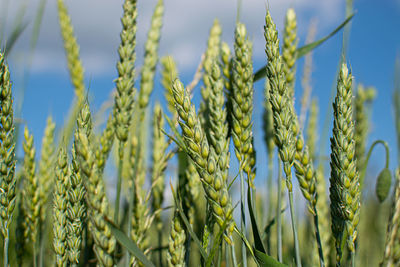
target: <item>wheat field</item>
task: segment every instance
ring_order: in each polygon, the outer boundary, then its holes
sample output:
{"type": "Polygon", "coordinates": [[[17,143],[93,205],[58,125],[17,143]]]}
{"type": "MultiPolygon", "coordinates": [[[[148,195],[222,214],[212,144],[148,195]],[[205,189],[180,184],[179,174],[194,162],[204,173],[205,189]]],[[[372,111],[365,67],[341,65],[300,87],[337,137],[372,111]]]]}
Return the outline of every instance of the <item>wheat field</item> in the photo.
{"type": "MultiPolygon", "coordinates": [[[[110,99],[95,113],[72,18],[64,0],[57,0],[57,12],[70,81],[74,90],[74,97],[63,124],[58,125],[49,114],[40,141],[36,142],[32,130],[20,120],[21,112],[12,79],[13,68],[8,65],[8,55],[13,45],[10,40],[0,51],[0,197],[1,257],[3,266],[294,266],[400,266],[400,169],[389,166],[391,148],[385,140],[376,140],[368,147],[372,122],[371,113],[377,92],[374,87],[355,82],[351,60],[344,51],[340,57],[335,80],[327,135],[318,125],[323,114],[312,85],[313,50],[328,41],[330,37],[344,31],[343,47],[347,46],[346,32],[354,15],[349,0],[344,21],[324,37],[316,40],[314,28],[310,28],[305,45],[300,46],[296,10],[290,7],[286,12],[283,30],[279,32],[272,17],[274,10],[266,6],[263,29],[263,67],[256,69],[254,39],[249,33],[248,27],[238,19],[231,34],[233,45],[223,38],[223,28],[218,19],[214,20],[204,43],[206,48],[191,82],[184,83],[175,58],[168,54],[159,54],[160,39],[163,33],[165,6],[164,0],[156,0],[144,45],[144,55],[137,55],[138,9],[137,0],[125,0],[122,7],[121,27],[113,89],[110,99]],[[377,177],[370,177],[367,168],[374,147],[384,147],[385,164],[377,177]],[[263,83],[262,117],[255,116],[255,85],[258,80],[263,83]],[[255,137],[254,124],[262,125],[263,144],[259,144],[255,137]],[[151,101],[156,89],[163,95],[164,102],[151,101]],[[260,145],[265,146],[266,156],[258,157],[260,145]],[[261,168],[268,169],[265,178],[256,171],[261,168]],[[373,181],[373,192],[367,191],[368,179],[373,181]],[[321,152],[324,144],[330,144],[328,154],[321,152]],[[300,62],[304,62],[303,73],[296,71],[300,62]],[[199,92],[200,100],[193,98],[195,90],[199,92]]],[[[395,114],[396,135],[400,141],[400,82],[395,83],[393,107],[395,114]]],[[[46,1],[40,1],[35,29],[38,35],[46,1]]],[[[23,30],[17,25],[13,33],[16,40],[23,30]]],[[[400,66],[394,72],[400,78],[400,66]]]]}

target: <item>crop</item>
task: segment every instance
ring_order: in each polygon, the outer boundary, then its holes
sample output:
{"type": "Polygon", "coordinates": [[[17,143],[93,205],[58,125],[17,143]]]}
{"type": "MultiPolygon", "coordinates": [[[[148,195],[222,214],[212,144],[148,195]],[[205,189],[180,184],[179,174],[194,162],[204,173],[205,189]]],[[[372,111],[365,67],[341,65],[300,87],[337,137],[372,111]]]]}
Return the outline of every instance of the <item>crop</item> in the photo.
{"type": "MultiPolygon", "coordinates": [[[[393,184],[389,160],[389,144],[377,139],[368,150],[369,133],[373,124],[371,117],[376,91],[373,87],[355,86],[346,52],[342,54],[335,85],[330,139],[319,132],[320,101],[313,95],[311,77],[311,51],[348,24],[352,15],[326,38],[300,46],[296,13],[293,7],[287,10],[282,33],[278,31],[271,15],[275,10],[266,10],[264,33],[266,66],[254,71],[253,40],[259,39],[248,36],[248,27],[237,18],[232,34],[233,46],[225,41],[221,23],[215,18],[204,44],[205,50],[192,82],[182,83],[184,70],[178,70],[179,63],[171,55],[159,55],[158,48],[162,39],[164,19],[164,0],[157,0],[144,47],[143,66],[137,66],[136,54],[138,5],[136,0],[125,0],[122,9],[120,41],[117,53],[115,89],[109,110],[96,112],[90,91],[85,84],[85,75],[71,18],[63,0],[57,0],[60,27],[74,98],[64,125],[57,125],[49,115],[43,134],[40,153],[36,153],[33,130],[25,126],[22,141],[17,133],[22,121],[14,113],[13,88],[5,50],[0,51],[0,223],[3,242],[3,266],[248,266],[363,266],[371,263],[383,266],[398,266],[400,259],[400,173],[397,165],[393,184]],[[371,184],[371,174],[366,171],[372,151],[378,143],[386,148],[386,164],[371,184]],[[301,107],[298,113],[295,96],[299,94],[296,82],[299,59],[307,55],[301,87],[301,107]],[[261,123],[257,121],[256,90],[263,90],[263,114],[261,123]],[[256,136],[262,135],[267,154],[261,157],[256,136]],[[164,98],[160,103],[152,100],[155,91],[164,98]],[[330,156],[321,147],[330,140],[330,156]],[[262,134],[252,127],[259,123],[262,127],[262,134]],[[372,195],[368,189],[372,183],[375,187],[372,195]],[[265,167],[267,175],[263,177],[261,170],[265,167]],[[21,141],[22,150],[16,149],[21,141]]],[[[396,82],[394,100],[397,134],[400,141],[400,82],[396,82]]],[[[310,36],[315,35],[315,29],[310,29],[310,36]]],[[[400,76],[400,66],[395,75],[400,76]]]]}

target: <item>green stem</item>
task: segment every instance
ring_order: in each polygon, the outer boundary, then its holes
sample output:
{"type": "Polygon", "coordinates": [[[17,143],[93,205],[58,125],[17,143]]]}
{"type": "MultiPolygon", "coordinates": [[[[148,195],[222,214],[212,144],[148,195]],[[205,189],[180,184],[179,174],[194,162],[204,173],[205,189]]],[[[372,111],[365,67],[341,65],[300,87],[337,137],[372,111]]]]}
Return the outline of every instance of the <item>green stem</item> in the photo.
{"type": "Polygon", "coordinates": [[[282,198],[281,190],[282,192],[281,186],[282,168],[280,159],[278,157],[278,166],[279,164],[278,171],[278,180],[277,178],[278,183],[277,202],[277,212],[276,216],[277,220],[277,241],[278,261],[282,263],[283,262],[282,255],[282,230],[281,211],[281,201],[282,203],[281,196],[282,198]]]}
{"type": "Polygon", "coordinates": [[[297,267],[301,267],[301,261],[299,245],[298,237],[296,228],[295,219],[294,209],[293,200],[293,191],[291,190],[289,190],[289,201],[290,211],[292,226],[294,242],[295,250],[296,261],[296,265],[297,267]]]}
{"type": "Polygon", "coordinates": [[[270,153],[269,156],[268,163],[268,167],[267,186],[267,190],[269,198],[268,203],[268,207],[267,214],[266,218],[268,223],[273,217],[272,208],[272,198],[273,192],[272,188],[273,172],[273,153],[270,153]]]}
{"type": "MultiPolygon", "coordinates": [[[[161,224],[161,227],[158,229],[157,228],[158,233],[158,247],[160,248],[162,247],[162,222],[157,222],[157,226],[158,228],[158,224],[160,224],[161,224]]],[[[162,263],[162,249],[159,249],[158,254],[159,266],[163,266],[162,263]]]]}
{"type": "Polygon", "coordinates": [[[370,147],[363,165],[363,169],[361,170],[361,174],[359,178],[361,189],[363,186],[363,184],[366,173],[367,166],[372,152],[376,145],[381,144],[384,146],[386,153],[386,157],[385,168],[389,168],[389,163],[390,155],[389,148],[388,143],[382,140],[376,140],[370,147]]]}
{"type": "Polygon", "coordinates": [[[9,239],[9,230],[7,225],[6,230],[6,234],[4,238],[4,267],[8,267],[8,255],[9,239]]]}
{"type": "Polygon", "coordinates": [[[235,247],[233,241],[231,247],[232,256],[232,260],[233,266],[238,266],[235,252],[235,247]]]}
{"type": "Polygon", "coordinates": [[[118,224],[119,218],[120,198],[121,193],[122,177],[123,160],[124,156],[124,142],[120,141],[119,146],[119,157],[117,185],[116,198],[115,203],[115,207],[114,222],[117,226],[118,224]]]}
{"type": "MultiPolygon", "coordinates": [[[[244,236],[246,236],[246,229],[245,210],[245,183],[243,173],[243,171],[241,167],[239,172],[240,174],[240,191],[241,215],[241,231],[244,236]]],[[[242,241],[242,257],[243,267],[247,267],[247,253],[245,244],[242,241]]]]}
{"type": "Polygon", "coordinates": [[[37,267],[37,254],[36,247],[37,247],[35,243],[36,243],[36,242],[32,244],[33,246],[33,266],[36,267],[37,267]]]}
{"type": "Polygon", "coordinates": [[[318,215],[316,207],[314,205],[314,219],[315,233],[317,244],[319,256],[320,262],[320,267],[324,267],[325,266],[323,254],[323,250],[320,236],[318,222],[318,215]]]}
{"type": "Polygon", "coordinates": [[[351,266],[354,267],[355,267],[355,251],[352,251],[351,254],[351,266]]]}

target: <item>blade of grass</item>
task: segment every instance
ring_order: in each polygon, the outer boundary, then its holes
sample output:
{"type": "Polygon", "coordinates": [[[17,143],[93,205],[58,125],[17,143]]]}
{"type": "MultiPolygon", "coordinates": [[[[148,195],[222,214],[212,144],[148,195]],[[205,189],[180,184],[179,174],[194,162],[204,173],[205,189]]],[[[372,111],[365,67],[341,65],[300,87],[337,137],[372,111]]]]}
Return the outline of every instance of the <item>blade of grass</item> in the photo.
{"type": "Polygon", "coordinates": [[[114,224],[111,220],[106,217],[104,217],[105,221],[106,221],[110,228],[112,233],[118,242],[124,247],[140,261],[144,266],[149,267],[155,267],[155,265],[149,260],[147,258],[144,254],[131,239],[114,224]]]}
{"type": "Polygon", "coordinates": [[[250,188],[250,180],[248,180],[248,188],[247,192],[248,202],[248,206],[250,217],[253,235],[255,245],[255,249],[256,249],[264,253],[266,253],[259,231],[253,208],[253,201],[250,188]]]}

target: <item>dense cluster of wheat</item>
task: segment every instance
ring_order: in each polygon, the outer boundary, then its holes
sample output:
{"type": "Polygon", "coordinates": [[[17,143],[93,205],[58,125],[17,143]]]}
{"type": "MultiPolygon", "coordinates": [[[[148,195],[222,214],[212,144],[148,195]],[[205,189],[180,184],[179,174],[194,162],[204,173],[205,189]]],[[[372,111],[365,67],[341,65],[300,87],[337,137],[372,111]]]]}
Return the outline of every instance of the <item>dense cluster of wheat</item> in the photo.
{"type": "MultiPolygon", "coordinates": [[[[329,164],[318,148],[318,101],[311,98],[310,73],[313,44],[298,48],[297,23],[294,8],[287,11],[281,39],[269,10],[266,11],[264,30],[266,66],[254,75],[253,68],[253,45],[244,23],[236,22],[233,47],[221,40],[222,28],[217,19],[212,25],[203,58],[192,83],[186,86],[181,82],[175,61],[170,55],[159,58],[158,51],[163,23],[164,1],[157,0],[145,46],[143,66],[136,67],[137,1],[124,0],[113,105],[103,128],[94,124],[78,46],[71,20],[63,0],[58,0],[58,14],[71,82],[75,90],[75,97],[64,126],[58,131],[50,116],[44,131],[39,160],[30,129],[24,128],[23,160],[17,160],[15,148],[19,141],[13,132],[20,126],[14,123],[12,85],[4,51],[0,52],[0,216],[3,245],[2,257],[5,266],[193,266],[285,266],[368,266],[379,263],[383,266],[398,266],[400,262],[400,173],[396,170],[394,191],[389,205],[382,202],[389,196],[392,182],[387,143],[378,139],[366,154],[371,104],[375,97],[375,89],[359,84],[357,92],[353,93],[353,78],[344,57],[341,62],[336,83],[336,97],[333,102],[333,114],[329,164]],[[253,130],[254,82],[265,77],[263,129],[268,156],[256,163],[256,149],[253,130]],[[367,165],[373,147],[381,143],[387,150],[386,165],[377,178],[376,194],[381,204],[368,194],[363,195],[367,165]],[[307,53],[301,113],[297,113],[294,103],[296,68],[297,60],[307,53]],[[255,187],[265,178],[256,173],[258,165],[268,165],[267,191],[255,187]],[[200,79],[202,100],[197,110],[191,96],[200,79]],[[165,102],[152,104],[151,97],[153,90],[164,90],[165,102]],[[162,82],[155,82],[156,68],[160,62],[162,82]],[[238,171],[229,167],[234,155],[238,161],[238,171]],[[105,169],[110,160],[115,160],[115,168],[105,169]],[[375,205],[381,205],[377,214],[371,214],[375,205]],[[168,167],[177,163],[176,172],[168,167]],[[167,190],[173,198],[166,201],[167,190]],[[107,178],[112,170],[116,174],[107,178]],[[152,108],[152,117],[147,115],[152,108]],[[285,217],[287,204],[289,213],[285,217]]],[[[395,107],[400,115],[400,93],[395,94],[395,107]]]]}

